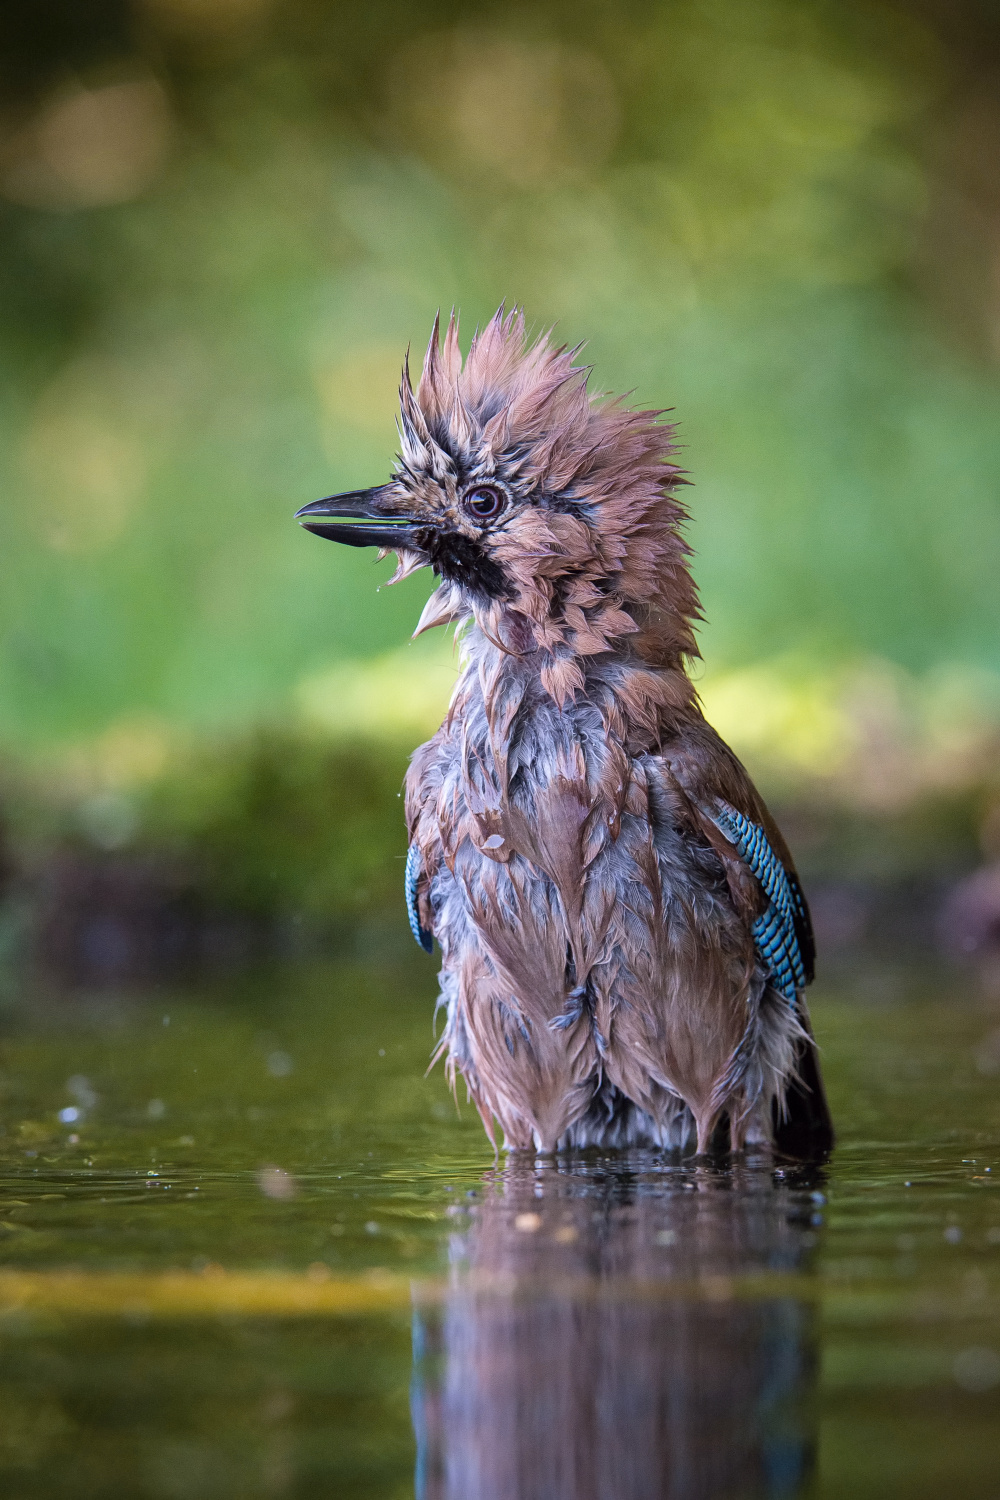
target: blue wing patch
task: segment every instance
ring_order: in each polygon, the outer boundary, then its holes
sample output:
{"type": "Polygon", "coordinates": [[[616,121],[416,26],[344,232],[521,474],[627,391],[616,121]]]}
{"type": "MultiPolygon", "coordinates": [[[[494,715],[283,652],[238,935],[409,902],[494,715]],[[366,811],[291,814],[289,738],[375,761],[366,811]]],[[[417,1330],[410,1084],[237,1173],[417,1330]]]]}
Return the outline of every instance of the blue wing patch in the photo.
{"type": "Polygon", "coordinates": [[[418,847],[414,844],[409,847],[405,869],[405,897],[410,928],[416,942],[428,953],[433,952],[433,935],[422,926],[419,919],[417,899],[417,886],[421,871],[421,861],[418,847]]]}
{"type": "Polygon", "coordinates": [[[807,981],[806,970],[796,931],[796,917],[807,923],[808,918],[800,891],[791,884],[783,865],[774,853],[762,828],[725,803],[719,803],[716,811],[707,814],[736,850],[763,887],[769,902],[767,909],[753,924],[753,938],[762,964],[770,976],[772,984],[791,1004],[795,1003],[797,991],[805,987],[807,981]]]}

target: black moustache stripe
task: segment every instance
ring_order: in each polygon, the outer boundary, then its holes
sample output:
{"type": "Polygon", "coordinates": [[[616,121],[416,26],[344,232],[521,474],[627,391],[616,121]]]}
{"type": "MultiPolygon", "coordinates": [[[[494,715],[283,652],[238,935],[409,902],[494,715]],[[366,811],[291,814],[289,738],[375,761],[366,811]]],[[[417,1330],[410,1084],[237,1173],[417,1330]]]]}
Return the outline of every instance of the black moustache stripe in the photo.
{"type": "Polygon", "coordinates": [[[509,598],[513,596],[513,589],[501,566],[490,557],[478,542],[459,533],[428,529],[419,531],[415,539],[428,558],[435,572],[445,579],[487,599],[509,598]]]}

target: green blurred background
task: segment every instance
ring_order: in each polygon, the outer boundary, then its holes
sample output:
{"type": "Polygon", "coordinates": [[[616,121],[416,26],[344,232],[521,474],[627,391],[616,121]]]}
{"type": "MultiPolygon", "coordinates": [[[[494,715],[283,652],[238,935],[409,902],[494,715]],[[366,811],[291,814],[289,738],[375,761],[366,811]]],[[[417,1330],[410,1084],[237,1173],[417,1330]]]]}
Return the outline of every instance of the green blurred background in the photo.
{"type": "Polygon", "coordinates": [[[405,643],[431,580],[425,575],[377,593],[392,567],[303,534],[290,517],[309,498],[386,477],[394,452],[395,388],[406,343],[422,348],[436,308],[460,307],[465,336],[505,298],[587,350],[595,386],[675,409],[693,487],[691,536],[706,613],[701,684],[707,712],[792,820],[806,866],[842,880],[928,867],[954,874],[1000,852],[1000,502],[1000,14],[988,0],[700,0],[518,5],[262,0],[7,0],[0,25],[0,304],[2,535],[0,710],[11,908],[119,907],[146,881],[150,910],[166,902],[300,924],[371,909],[394,894],[403,835],[396,796],[407,749],[436,724],[455,670],[449,641],[405,643]]]}

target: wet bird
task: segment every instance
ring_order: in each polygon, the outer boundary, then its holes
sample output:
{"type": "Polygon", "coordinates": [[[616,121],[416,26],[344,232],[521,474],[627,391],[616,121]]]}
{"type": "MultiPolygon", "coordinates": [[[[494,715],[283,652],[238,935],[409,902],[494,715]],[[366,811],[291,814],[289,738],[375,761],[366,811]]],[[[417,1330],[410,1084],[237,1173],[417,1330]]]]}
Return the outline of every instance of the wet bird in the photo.
{"type": "Polygon", "coordinates": [[[802,1156],[826,1151],[833,1138],[803,991],[813,974],[813,944],[808,909],[787,846],[742,764],[704,719],[686,665],[697,656],[698,595],[690,571],[673,428],[657,413],[588,392],[588,369],[548,335],[530,339],[521,312],[500,310],[462,356],[454,314],[442,337],[437,319],[415,392],[406,361],[400,391],[400,456],[388,483],[310,503],[296,514],[302,525],[324,538],[398,553],[397,579],[427,565],[440,577],[413,634],[452,622],[461,632],[462,669],[446,719],[434,737],[415,752],[405,781],[409,841],[405,890],[414,936],[429,952],[436,937],[441,951],[442,1054],[453,1086],[460,1072],[493,1141],[498,1121],[508,1148],[531,1150],[638,1145],[706,1151],[760,1144],[802,1156]]]}

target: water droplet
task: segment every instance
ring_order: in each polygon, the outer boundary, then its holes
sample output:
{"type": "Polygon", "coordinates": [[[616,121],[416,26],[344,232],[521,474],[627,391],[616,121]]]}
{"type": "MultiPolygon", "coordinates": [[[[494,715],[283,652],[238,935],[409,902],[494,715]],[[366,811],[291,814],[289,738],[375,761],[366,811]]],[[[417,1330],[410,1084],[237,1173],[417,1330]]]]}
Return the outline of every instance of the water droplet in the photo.
{"type": "Polygon", "coordinates": [[[89,1079],[82,1075],[77,1074],[72,1076],[67,1080],[66,1089],[76,1101],[81,1112],[91,1109],[98,1103],[98,1097],[91,1085],[89,1079]]]}
{"type": "Polygon", "coordinates": [[[297,1182],[287,1171],[276,1166],[264,1166],[257,1172],[257,1182],[261,1192],[266,1196],[277,1201],[286,1201],[296,1197],[298,1190],[297,1182]]]}

